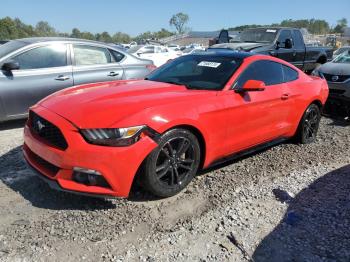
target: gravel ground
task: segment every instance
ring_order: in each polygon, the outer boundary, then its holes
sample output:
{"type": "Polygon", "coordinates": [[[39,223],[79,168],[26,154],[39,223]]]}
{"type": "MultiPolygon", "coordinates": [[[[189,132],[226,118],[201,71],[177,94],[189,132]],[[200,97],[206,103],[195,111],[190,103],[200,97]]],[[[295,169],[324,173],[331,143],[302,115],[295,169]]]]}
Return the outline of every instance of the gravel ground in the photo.
{"type": "Polygon", "coordinates": [[[53,191],[27,169],[21,154],[22,134],[21,123],[10,123],[0,127],[0,261],[207,261],[350,261],[350,126],[327,119],[322,119],[317,142],[309,145],[283,144],[205,172],[197,177],[183,193],[171,198],[159,200],[139,190],[129,199],[106,200],[89,198],[53,191]]]}

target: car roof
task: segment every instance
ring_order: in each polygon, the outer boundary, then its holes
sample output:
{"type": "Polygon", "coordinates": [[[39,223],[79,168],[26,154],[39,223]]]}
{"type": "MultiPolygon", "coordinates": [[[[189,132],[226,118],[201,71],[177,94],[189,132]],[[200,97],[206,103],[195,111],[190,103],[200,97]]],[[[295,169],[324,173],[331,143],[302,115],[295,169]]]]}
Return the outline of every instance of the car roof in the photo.
{"type": "Polygon", "coordinates": [[[261,27],[256,27],[248,28],[245,30],[258,29],[271,29],[280,30],[285,29],[296,30],[300,30],[299,28],[289,27],[274,26],[268,27],[270,26],[259,26],[261,27]]]}
{"type": "Polygon", "coordinates": [[[84,42],[91,43],[106,44],[106,43],[90,40],[74,38],[64,37],[30,37],[32,38],[27,38],[17,39],[13,41],[20,41],[29,44],[44,42],[57,41],[77,42],[84,42]]]}
{"type": "Polygon", "coordinates": [[[203,50],[203,52],[193,54],[191,55],[198,56],[214,56],[229,57],[239,59],[244,59],[248,57],[253,56],[254,54],[247,52],[229,49],[230,48],[212,48],[214,49],[209,49],[206,51],[203,50]]]}

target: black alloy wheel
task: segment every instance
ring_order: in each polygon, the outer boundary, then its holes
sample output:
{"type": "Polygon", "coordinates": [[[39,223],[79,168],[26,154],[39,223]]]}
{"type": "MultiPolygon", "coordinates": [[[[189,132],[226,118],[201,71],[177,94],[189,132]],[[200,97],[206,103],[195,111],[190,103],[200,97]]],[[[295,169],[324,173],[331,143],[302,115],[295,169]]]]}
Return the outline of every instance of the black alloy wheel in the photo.
{"type": "Polygon", "coordinates": [[[200,161],[200,147],[196,136],[189,131],[184,129],[173,129],[162,135],[159,142],[159,145],[147,158],[144,165],[144,174],[141,182],[146,188],[150,192],[158,196],[164,197],[168,197],[176,194],[186,187],[190,182],[196,173],[198,169],[200,161]]]}
{"type": "Polygon", "coordinates": [[[303,116],[299,126],[298,133],[298,139],[300,143],[305,144],[311,143],[315,141],[316,139],[317,134],[321,117],[321,114],[320,109],[317,105],[313,104],[311,104],[306,110],[303,116]]]}

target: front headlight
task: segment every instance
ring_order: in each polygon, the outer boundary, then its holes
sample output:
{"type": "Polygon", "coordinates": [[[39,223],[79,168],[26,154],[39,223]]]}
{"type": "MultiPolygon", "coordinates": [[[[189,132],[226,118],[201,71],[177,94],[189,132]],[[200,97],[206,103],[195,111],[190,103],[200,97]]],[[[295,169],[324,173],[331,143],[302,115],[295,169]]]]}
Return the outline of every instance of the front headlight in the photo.
{"type": "Polygon", "coordinates": [[[324,78],[324,75],[317,69],[316,69],[312,71],[311,75],[321,77],[319,78],[324,78]]]}
{"type": "Polygon", "coordinates": [[[92,144],[110,146],[128,146],[138,141],[143,130],[147,127],[143,125],[142,126],[138,126],[123,128],[107,128],[85,129],[81,129],[80,131],[82,135],[86,141],[92,144]]]}

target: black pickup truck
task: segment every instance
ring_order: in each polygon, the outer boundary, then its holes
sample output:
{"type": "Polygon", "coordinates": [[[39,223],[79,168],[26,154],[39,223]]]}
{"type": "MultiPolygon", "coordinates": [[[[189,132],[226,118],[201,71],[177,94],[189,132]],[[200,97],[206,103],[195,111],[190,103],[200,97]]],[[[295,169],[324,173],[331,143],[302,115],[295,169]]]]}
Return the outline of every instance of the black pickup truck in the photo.
{"type": "Polygon", "coordinates": [[[333,51],[331,48],[323,47],[309,47],[305,45],[303,36],[300,30],[295,28],[269,27],[260,28],[248,29],[240,33],[238,37],[230,37],[228,30],[221,30],[219,37],[215,39],[211,42],[215,45],[210,46],[209,49],[227,48],[269,55],[277,57],[291,63],[301,69],[307,72],[310,72],[320,64],[324,64],[332,59],[333,51]]]}

